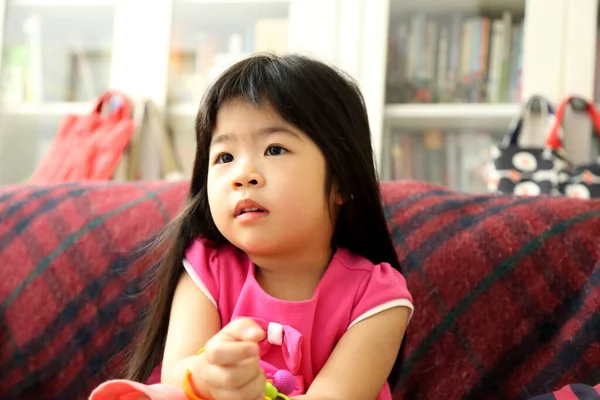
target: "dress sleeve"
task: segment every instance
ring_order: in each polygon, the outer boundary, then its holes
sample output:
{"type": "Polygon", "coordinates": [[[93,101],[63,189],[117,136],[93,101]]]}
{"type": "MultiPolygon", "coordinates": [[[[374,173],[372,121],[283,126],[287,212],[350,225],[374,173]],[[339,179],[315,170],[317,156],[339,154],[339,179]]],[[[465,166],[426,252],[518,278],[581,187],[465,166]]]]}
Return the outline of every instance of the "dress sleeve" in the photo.
{"type": "Polygon", "coordinates": [[[219,270],[220,266],[217,249],[207,246],[207,244],[200,240],[195,240],[188,249],[183,260],[183,266],[192,279],[200,289],[213,304],[218,309],[217,300],[219,297],[219,270]]]}
{"type": "Polygon", "coordinates": [[[383,263],[374,266],[370,275],[363,280],[358,289],[355,299],[348,329],[359,322],[378,313],[394,307],[406,307],[410,309],[409,322],[414,310],[412,297],[407,287],[405,278],[387,263],[383,263]]]}

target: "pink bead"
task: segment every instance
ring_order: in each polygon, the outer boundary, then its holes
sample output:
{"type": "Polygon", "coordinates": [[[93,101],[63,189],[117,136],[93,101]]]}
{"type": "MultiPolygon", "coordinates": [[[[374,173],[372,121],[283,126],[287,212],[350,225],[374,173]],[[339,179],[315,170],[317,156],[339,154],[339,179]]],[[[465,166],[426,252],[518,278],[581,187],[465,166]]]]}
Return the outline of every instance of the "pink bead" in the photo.
{"type": "Polygon", "coordinates": [[[276,387],[279,392],[285,395],[289,395],[295,388],[295,379],[293,375],[289,371],[285,370],[278,370],[273,376],[273,380],[272,384],[276,387]]]}

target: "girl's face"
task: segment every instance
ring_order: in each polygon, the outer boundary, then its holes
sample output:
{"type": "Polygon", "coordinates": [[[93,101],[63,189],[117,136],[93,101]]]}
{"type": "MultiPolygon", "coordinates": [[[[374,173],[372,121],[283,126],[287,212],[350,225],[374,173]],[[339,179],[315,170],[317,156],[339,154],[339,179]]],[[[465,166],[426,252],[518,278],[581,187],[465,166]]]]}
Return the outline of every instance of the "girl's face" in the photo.
{"type": "Polygon", "coordinates": [[[299,252],[329,248],[333,230],[332,220],[335,198],[328,199],[324,192],[326,173],[325,160],[320,150],[304,133],[288,123],[267,104],[260,108],[245,100],[234,100],[226,103],[219,109],[210,147],[207,183],[209,206],[216,226],[226,239],[251,256],[263,257],[292,255],[299,252]]]}

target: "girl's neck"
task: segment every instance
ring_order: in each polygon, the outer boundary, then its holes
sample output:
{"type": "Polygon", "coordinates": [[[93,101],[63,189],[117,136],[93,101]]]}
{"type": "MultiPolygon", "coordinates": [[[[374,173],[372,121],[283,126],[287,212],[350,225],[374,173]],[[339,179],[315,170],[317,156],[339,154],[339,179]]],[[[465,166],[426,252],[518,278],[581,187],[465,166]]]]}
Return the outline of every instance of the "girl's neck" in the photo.
{"type": "Polygon", "coordinates": [[[292,257],[269,257],[251,258],[255,265],[255,276],[257,281],[264,291],[271,296],[282,300],[291,301],[303,301],[311,299],[317,286],[324,274],[331,260],[334,251],[329,247],[323,251],[317,252],[304,252],[300,255],[295,255],[292,257]]]}

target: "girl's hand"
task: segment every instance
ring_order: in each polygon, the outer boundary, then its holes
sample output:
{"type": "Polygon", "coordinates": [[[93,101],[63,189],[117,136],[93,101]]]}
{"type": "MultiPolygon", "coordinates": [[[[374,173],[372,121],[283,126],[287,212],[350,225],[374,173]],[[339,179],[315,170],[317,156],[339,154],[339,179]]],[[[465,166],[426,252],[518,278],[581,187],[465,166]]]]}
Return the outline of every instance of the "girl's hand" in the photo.
{"type": "Polygon", "coordinates": [[[255,322],[249,319],[240,318],[232,321],[207,342],[203,354],[205,361],[201,374],[201,378],[204,387],[211,395],[216,400],[264,400],[265,379],[264,374],[259,365],[259,342],[265,338],[265,332],[255,322]]]}

